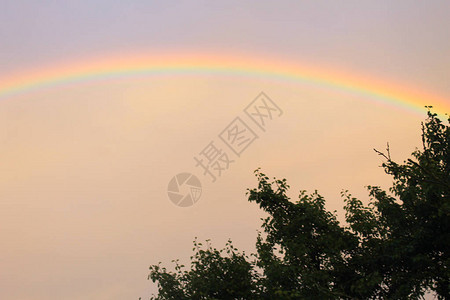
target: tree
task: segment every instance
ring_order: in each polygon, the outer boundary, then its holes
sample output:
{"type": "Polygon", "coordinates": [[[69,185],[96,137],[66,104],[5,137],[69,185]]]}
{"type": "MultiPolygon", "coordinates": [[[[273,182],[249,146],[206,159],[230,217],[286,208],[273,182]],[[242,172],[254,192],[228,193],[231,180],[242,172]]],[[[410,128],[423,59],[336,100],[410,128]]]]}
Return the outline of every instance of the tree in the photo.
{"type": "Polygon", "coordinates": [[[220,250],[211,247],[208,240],[206,250],[202,249],[202,244],[194,240],[194,249],[195,253],[191,258],[191,271],[184,270],[184,265],[180,265],[177,260],[174,260],[176,273],[168,272],[166,268],[161,268],[160,265],[154,265],[150,267],[151,272],[149,276],[154,282],[158,280],[159,290],[159,295],[155,299],[256,299],[257,292],[256,275],[252,263],[248,262],[249,257],[244,254],[239,253],[229,240],[224,249],[220,250]],[[225,251],[226,256],[222,255],[225,251]]]}
{"type": "Polygon", "coordinates": [[[286,179],[270,179],[258,169],[255,173],[258,180],[258,186],[247,193],[249,201],[257,203],[268,215],[262,225],[265,235],[258,234],[256,245],[257,253],[248,256],[237,251],[229,241],[224,250],[213,249],[209,243],[205,250],[200,243],[194,242],[194,254],[191,258],[191,269],[187,270],[175,260],[175,273],[157,265],[151,266],[149,279],[158,283],[159,295],[152,299],[401,299],[422,298],[426,290],[432,290],[441,299],[450,299],[449,249],[450,245],[450,127],[443,124],[436,114],[429,111],[427,120],[422,124],[423,149],[414,151],[411,158],[400,164],[391,160],[388,146],[385,153],[375,150],[384,160],[383,166],[386,173],[393,177],[393,184],[388,193],[377,186],[368,186],[370,202],[367,206],[344,190],[343,194],[346,224],[340,225],[335,214],[325,209],[325,200],[317,191],[309,195],[304,190],[300,193],[298,201],[293,202],[285,195],[289,188],[286,179]]]}

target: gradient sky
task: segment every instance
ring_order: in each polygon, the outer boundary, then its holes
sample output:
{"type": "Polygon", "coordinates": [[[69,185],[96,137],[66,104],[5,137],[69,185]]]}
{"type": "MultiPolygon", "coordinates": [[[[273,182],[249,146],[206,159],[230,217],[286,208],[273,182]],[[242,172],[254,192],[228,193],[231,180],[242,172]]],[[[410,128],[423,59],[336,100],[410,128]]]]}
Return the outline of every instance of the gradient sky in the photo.
{"type": "MultiPolygon", "coordinates": [[[[146,279],[149,265],[162,261],[167,267],[175,257],[185,262],[191,254],[193,238],[211,239],[214,246],[222,247],[229,237],[240,250],[252,251],[262,215],[256,205],[246,202],[245,191],[257,184],[252,171],[259,167],[270,176],[285,177],[291,186],[290,196],[295,200],[299,190],[318,191],[327,198],[327,207],[342,215],[343,202],[339,195],[343,188],[367,202],[366,185],[380,185],[387,188],[391,181],[379,166],[382,161],[371,149],[383,149],[389,141],[394,160],[403,161],[420,143],[420,123],[426,115],[391,105],[379,105],[367,96],[324,86],[276,80],[266,75],[247,78],[206,74],[199,76],[158,76],[89,82],[39,89],[0,99],[0,299],[135,299],[148,297],[156,288],[146,279]],[[243,110],[263,90],[285,113],[269,124],[266,132],[258,131],[259,137],[214,184],[202,174],[192,159],[237,116],[243,116],[243,110]],[[166,190],[170,179],[179,172],[193,172],[202,181],[203,193],[198,203],[188,208],[179,208],[169,201],[166,190]]],[[[445,1],[178,1],[170,3],[159,1],[76,1],[71,2],[3,0],[0,4],[0,82],[27,72],[109,56],[158,55],[162,53],[226,55],[242,58],[256,56],[310,65],[412,87],[450,100],[449,72],[450,68],[450,3],[445,1]]]]}

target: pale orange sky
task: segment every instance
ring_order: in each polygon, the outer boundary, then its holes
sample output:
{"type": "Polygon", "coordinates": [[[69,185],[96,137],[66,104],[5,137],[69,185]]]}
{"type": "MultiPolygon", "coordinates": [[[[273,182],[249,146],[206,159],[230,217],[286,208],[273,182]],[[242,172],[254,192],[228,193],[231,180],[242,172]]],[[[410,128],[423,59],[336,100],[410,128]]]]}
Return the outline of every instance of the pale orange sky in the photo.
{"type": "MultiPolygon", "coordinates": [[[[287,178],[291,187],[290,196],[296,199],[300,188],[312,192],[316,189],[325,197],[329,210],[338,210],[341,220],[343,201],[339,195],[345,189],[367,202],[366,184],[389,187],[391,180],[380,167],[382,160],[372,149],[383,150],[389,141],[394,160],[403,161],[420,143],[420,123],[426,116],[386,105],[381,106],[361,95],[320,86],[309,86],[299,82],[281,83],[269,77],[241,78],[218,76],[179,76],[133,80],[93,82],[35,91],[0,100],[0,295],[2,299],[143,299],[156,290],[147,279],[148,266],[162,261],[167,267],[175,257],[185,262],[191,254],[193,238],[211,239],[214,246],[222,247],[229,237],[239,249],[252,252],[263,213],[246,199],[245,192],[257,184],[252,172],[259,166],[267,175],[287,178]],[[269,123],[266,133],[254,128],[259,137],[214,184],[202,175],[193,158],[237,116],[244,117],[243,110],[263,90],[283,111],[283,115],[269,123]],[[187,208],[176,207],[167,197],[167,183],[179,172],[192,172],[202,181],[203,193],[197,204],[187,208]]],[[[448,20],[442,14],[447,2],[418,3],[381,1],[376,4],[318,2],[299,5],[289,1],[234,5],[198,1],[194,6],[182,1],[175,5],[134,2],[113,6],[104,2],[66,5],[6,2],[1,25],[0,78],[32,68],[125,51],[196,50],[226,53],[226,45],[234,52],[266,54],[287,60],[317,62],[341,70],[352,70],[386,80],[392,79],[425,89],[448,99],[450,95],[448,84],[449,57],[448,20]]]]}

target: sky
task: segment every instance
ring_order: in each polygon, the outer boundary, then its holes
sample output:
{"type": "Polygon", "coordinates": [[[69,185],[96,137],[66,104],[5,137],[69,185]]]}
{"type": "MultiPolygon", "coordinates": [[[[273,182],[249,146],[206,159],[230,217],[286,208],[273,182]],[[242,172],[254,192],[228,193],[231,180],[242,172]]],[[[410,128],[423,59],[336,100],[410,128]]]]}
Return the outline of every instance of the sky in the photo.
{"type": "Polygon", "coordinates": [[[253,171],[259,167],[270,177],[286,178],[291,187],[288,195],[295,201],[300,190],[317,191],[326,198],[328,208],[343,218],[341,192],[345,189],[365,202],[369,201],[365,185],[378,185],[388,189],[392,179],[379,167],[383,161],[372,149],[384,150],[388,141],[393,159],[403,162],[420,144],[420,123],[427,115],[423,105],[434,105],[440,114],[450,111],[450,71],[450,3],[446,1],[270,1],[16,1],[2,0],[0,6],[0,191],[0,299],[145,299],[157,290],[147,278],[149,265],[160,263],[170,268],[173,258],[188,262],[194,238],[211,239],[213,246],[221,248],[229,238],[239,250],[252,251],[263,214],[255,204],[247,202],[246,189],[257,186],[253,171]],[[192,205],[182,208],[171,201],[167,189],[172,178],[179,173],[193,174],[201,183],[201,197],[192,205]],[[214,181],[196,162],[211,142],[233,161],[214,181]],[[251,142],[237,155],[222,139],[234,123],[244,124],[251,142]],[[276,108],[261,128],[245,111],[253,108],[262,91],[271,108],[276,108]],[[135,72],[140,65],[146,67],[147,72],[135,72]],[[69,77],[77,72],[82,75],[76,79],[69,77]]]}

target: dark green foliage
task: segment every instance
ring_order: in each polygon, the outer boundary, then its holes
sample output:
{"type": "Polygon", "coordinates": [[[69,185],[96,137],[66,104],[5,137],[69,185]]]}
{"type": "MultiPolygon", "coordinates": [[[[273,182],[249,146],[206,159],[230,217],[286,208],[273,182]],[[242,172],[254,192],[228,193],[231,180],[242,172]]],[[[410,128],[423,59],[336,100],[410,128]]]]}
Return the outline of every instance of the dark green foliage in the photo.
{"type": "Polygon", "coordinates": [[[256,273],[254,270],[254,265],[247,260],[250,258],[243,253],[239,253],[229,241],[224,249],[220,250],[211,247],[209,240],[205,251],[201,248],[202,244],[194,241],[194,249],[195,253],[191,258],[191,270],[188,271],[184,270],[184,266],[175,261],[175,273],[169,272],[166,269],[156,265],[150,267],[151,272],[149,276],[154,282],[158,280],[159,288],[159,295],[155,299],[256,299],[256,273]]]}
{"type": "Polygon", "coordinates": [[[345,202],[346,226],[339,224],[334,213],[325,210],[325,200],[316,192],[310,195],[302,191],[297,202],[293,202],[285,195],[289,187],[284,179],[270,181],[266,175],[257,170],[258,187],[248,191],[249,201],[257,203],[269,216],[263,221],[264,236],[259,234],[256,241],[257,252],[252,260],[244,254],[239,254],[229,241],[224,250],[217,250],[208,245],[205,251],[194,241],[194,255],[191,259],[191,267],[188,272],[176,262],[175,272],[170,272],[158,265],[150,267],[149,278],[158,283],[159,294],[155,299],[421,299],[426,290],[431,290],[441,299],[450,299],[449,272],[450,220],[450,127],[444,124],[430,111],[422,129],[423,149],[414,151],[411,158],[399,165],[390,159],[389,147],[386,153],[376,152],[385,158],[384,170],[393,177],[393,185],[389,193],[376,186],[368,186],[371,202],[367,206],[346,192],[341,193],[345,202]]]}

